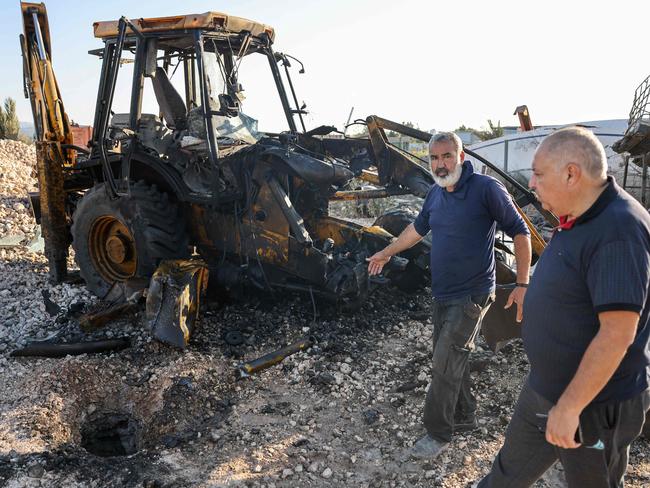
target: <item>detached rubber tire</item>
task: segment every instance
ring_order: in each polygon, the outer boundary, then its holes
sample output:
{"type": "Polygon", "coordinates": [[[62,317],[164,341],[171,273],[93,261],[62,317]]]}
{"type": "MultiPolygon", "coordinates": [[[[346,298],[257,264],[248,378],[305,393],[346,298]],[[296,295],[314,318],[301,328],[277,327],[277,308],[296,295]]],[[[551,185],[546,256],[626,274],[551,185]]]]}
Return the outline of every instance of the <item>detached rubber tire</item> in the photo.
{"type": "MultiPolygon", "coordinates": [[[[418,258],[422,253],[422,246],[426,246],[430,251],[431,241],[431,237],[428,235],[423,238],[421,243],[399,254],[409,259],[409,263],[404,271],[391,278],[392,284],[403,291],[411,293],[422,289],[430,283],[429,269],[424,270],[415,264],[414,260],[418,258]]],[[[375,220],[373,225],[381,227],[397,238],[404,229],[414,221],[418,214],[413,210],[406,208],[396,208],[387,211],[375,220]]]]}
{"type": "Polygon", "coordinates": [[[418,214],[413,210],[409,208],[394,208],[388,210],[376,219],[373,225],[381,227],[396,237],[410,224],[414,222],[418,214]]]}
{"type": "Polygon", "coordinates": [[[140,181],[130,186],[130,196],[110,199],[103,184],[94,187],[82,197],[73,215],[72,234],[75,258],[88,289],[99,297],[105,297],[115,282],[123,282],[133,277],[150,278],[162,259],[184,258],[188,256],[188,239],[183,218],[178,206],[170,201],[167,194],[159,192],[156,187],[140,181]]]}

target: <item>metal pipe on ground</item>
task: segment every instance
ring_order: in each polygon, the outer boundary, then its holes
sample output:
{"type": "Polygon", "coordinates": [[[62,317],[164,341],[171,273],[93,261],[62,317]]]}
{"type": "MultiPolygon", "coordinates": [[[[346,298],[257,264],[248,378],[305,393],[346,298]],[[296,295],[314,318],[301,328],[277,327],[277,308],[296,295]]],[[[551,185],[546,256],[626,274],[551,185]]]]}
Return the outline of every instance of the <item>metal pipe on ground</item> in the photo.
{"type": "Polygon", "coordinates": [[[121,350],[131,346],[129,338],[112,339],[80,342],[74,343],[32,343],[24,348],[13,351],[10,355],[12,357],[26,357],[35,356],[56,358],[71,355],[89,354],[121,350]]]}
{"type": "Polygon", "coordinates": [[[269,368],[281,362],[287,357],[300,351],[305,350],[312,346],[316,341],[313,336],[308,336],[275,351],[271,352],[251,361],[241,364],[238,368],[239,378],[245,378],[261,371],[269,368]]]}

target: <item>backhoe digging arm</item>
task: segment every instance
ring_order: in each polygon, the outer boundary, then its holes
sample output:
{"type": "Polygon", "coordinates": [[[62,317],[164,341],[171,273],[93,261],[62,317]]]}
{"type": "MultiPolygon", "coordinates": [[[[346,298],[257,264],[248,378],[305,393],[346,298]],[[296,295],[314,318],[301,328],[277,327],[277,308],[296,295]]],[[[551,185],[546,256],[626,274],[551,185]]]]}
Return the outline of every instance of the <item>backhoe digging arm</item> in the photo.
{"type": "Polygon", "coordinates": [[[50,279],[55,282],[63,281],[67,273],[67,261],[69,241],[65,212],[64,167],[73,165],[74,152],[70,147],[73,141],[68,118],[65,112],[51,62],[51,44],[46,10],[43,4],[21,2],[24,32],[20,39],[23,59],[25,95],[30,99],[35,124],[38,180],[40,195],[40,209],[42,233],[45,241],[45,253],[48,259],[50,279]]]}
{"type": "MultiPolygon", "coordinates": [[[[387,136],[384,129],[392,130],[396,132],[405,133],[402,129],[410,129],[400,124],[375,116],[369,116],[366,120],[369,135],[378,171],[379,183],[385,186],[399,185],[409,189],[415,196],[425,197],[434,180],[428,171],[395,147],[389,144],[387,136]]],[[[428,135],[426,140],[430,139],[430,134],[422,133],[428,135]]]]}
{"type": "MultiPolygon", "coordinates": [[[[390,130],[427,143],[431,139],[431,134],[405,125],[375,116],[369,116],[366,120],[378,170],[379,182],[384,185],[391,181],[407,187],[416,195],[425,196],[432,183],[432,179],[428,171],[418,164],[410,159],[402,152],[389,144],[384,130],[390,130]]],[[[520,207],[530,204],[534,206],[552,227],[558,225],[557,218],[543,208],[533,193],[500,168],[468,148],[462,148],[466,154],[478,160],[494,171],[514,189],[513,198],[517,209],[523,217],[531,233],[532,244],[534,253],[539,256],[545,247],[545,243],[537,230],[523,212],[520,207]]]]}

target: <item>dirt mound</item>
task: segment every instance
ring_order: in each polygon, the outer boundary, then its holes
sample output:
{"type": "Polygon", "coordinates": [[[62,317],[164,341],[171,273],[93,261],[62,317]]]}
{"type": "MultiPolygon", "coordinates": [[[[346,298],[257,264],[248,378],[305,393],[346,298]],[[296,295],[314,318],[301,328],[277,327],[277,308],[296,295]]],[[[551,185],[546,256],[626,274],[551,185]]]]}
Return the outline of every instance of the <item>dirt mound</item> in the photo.
{"type": "MultiPolygon", "coordinates": [[[[12,140],[0,140],[0,352],[8,348],[22,345],[31,340],[40,340],[61,332],[62,324],[57,322],[58,314],[50,315],[46,309],[42,293],[44,290],[61,308],[61,314],[65,314],[70,304],[81,301],[90,301],[90,297],[83,287],[64,284],[53,286],[46,282],[47,262],[42,253],[32,251],[26,246],[35,239],[37,228],[29,202],[28,192],[37,190],[35,177],[36,157],[35,146],[12,140]]],[[[69,265],[74,265],[71,259],[69,265]]]]}
{"type": "Polygon", "coordinates": [[[28,192],[36,191],[36,179],[35,175],[36,159],[35,146],[12,140],[0,140],[0,238],[11,236],[19,240],[21,237],[27,240],[33,237],[35,224],[29,207],[28,192]]]}
{"type": "Polygon", "coordinates": [[[36,153],[34,145],[29,145],[19,141],[9,140],[0,140],[0,195],[23,196],[36,189],[36,176],[35,172],[36,162],[36,153]]]}

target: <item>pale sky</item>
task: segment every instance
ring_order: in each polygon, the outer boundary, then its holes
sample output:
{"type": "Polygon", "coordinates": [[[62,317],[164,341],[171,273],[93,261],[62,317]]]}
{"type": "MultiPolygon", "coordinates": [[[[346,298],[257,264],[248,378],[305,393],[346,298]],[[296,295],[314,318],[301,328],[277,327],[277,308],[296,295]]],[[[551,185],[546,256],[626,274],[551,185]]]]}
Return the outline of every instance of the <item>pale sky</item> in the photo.
{"type": "MultiPolygon", "coordinates": [[[[221,11],[272,25],[276,31],[275,50],[295,56],[305,64],[306,74],[292,73],[299,100],[306,102],[310,113],[307,120],[308,129],[323,124],[342,126],[354,105],[353,119],[373,114],[397,121],[411,121],[424,129],[451,130],[462,124],[481,128],[489,118],[504,125],[518,125],[514,107],[527,103],[534,125],[556,124],[605,119],[627,119],[635,89],[650,72],[647,22],[650,17],[650,1],[552,0],[538,2],[516,1],[404,1],[363,0],[299,1],[145,0],[79,1],[47,0],[53,48],[53,63],[68,116],[82,124],[92,124],[101,62],[86,51],[103,46],[92,34],[92,21],[117,19],[122,15],[133,18],[221,11]]],[[[3,75],[0,84],[0,99],[10,96],[17,100],[19,119],[32,121],[29,105],[22,92],[22,66],[18,37],[22,29],[18,0],[0,0],[0,59],[3,75]]],[[[240,80],[246,91],[245,112],[259,119],[261,130],[287,130],[266,60],[243,60],[240,80]]]]}

